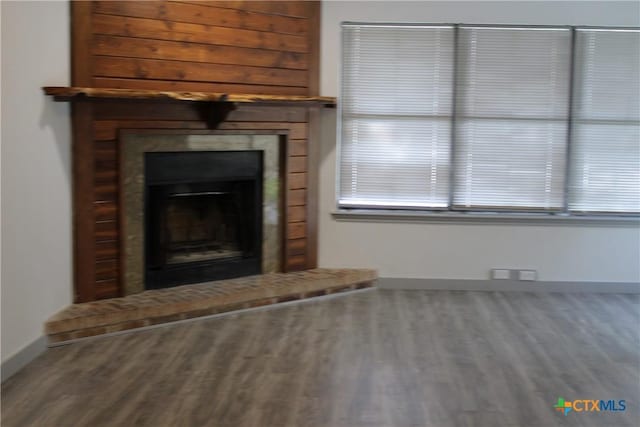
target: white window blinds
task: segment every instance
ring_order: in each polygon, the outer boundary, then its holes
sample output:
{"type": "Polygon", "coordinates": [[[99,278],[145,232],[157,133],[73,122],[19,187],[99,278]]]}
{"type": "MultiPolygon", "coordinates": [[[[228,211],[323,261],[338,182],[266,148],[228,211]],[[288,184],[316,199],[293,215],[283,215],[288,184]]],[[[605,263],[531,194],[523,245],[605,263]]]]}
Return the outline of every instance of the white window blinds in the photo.
{"type": "Polygon", "coordinates": [[[562,210],[564,206],[564,193],[570,73],[571,30],[563,28],[518,28],[461,26],[459,30],[456,95],[456,117],[454,149],[454,185],[453,204],[457,209],[551,211],[562,210]]]}
{"type": "Polygon", "coordinates": [[[640,31],[630,30],[576,29],[576,37],[574,91],[574,115],[571,146],[570,183],[570,197],[569,208],[574,211],[593,212],[640,212],[640,31]]]}
{"type": "Polygon", "coordinates": [[[543,212],[573,214],[640,214],[640,28],[604,28],[459,24],[453,25],[372,24],[346,23],[342,27],[343,38],[338,203],[342,208],[389,208],[442,210],[543,212]]]}
{"type": "Polygon", "coordinates": [[[341,158],[339,176],[339,205],[345,207],[447,208],[449,199],[449,166],[452,100],[454,30],[452,26],[410,26],[343,24],[342,119],[341,158]]]}

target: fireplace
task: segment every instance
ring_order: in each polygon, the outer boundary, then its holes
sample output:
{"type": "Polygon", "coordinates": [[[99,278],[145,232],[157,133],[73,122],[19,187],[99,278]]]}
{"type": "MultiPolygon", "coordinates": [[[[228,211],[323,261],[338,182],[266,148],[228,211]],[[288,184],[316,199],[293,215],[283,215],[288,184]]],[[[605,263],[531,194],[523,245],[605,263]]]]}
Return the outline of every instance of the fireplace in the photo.
{"type": "Polygon", "coordinates": [[[148,133],[131,131],[123,134],[121,142],[121,193],[123,240],[123,285],[125,295],[152,289],[265,273],[282,271],[282,228],[281,153],[285,138],[277,134],[240,134],[220,131],[183,133],[179,132],[148,133]]]}
{"type": "Polygon", "coordinates": [[[262,151],[239,151],[153,152],[145,154],[145,289],[150,289],[230,278],[261,273],[262,229],[262,151]]]}

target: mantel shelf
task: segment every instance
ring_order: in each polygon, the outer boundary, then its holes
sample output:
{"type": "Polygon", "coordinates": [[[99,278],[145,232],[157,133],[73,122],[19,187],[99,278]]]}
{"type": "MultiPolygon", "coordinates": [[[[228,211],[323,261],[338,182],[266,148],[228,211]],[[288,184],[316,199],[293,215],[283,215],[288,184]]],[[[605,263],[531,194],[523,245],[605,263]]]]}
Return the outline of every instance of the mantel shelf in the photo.
{"type": "Polygon", "coordinates": [[[230,112],[236,109],[239,104],[249,104],[269,106],[293,106],[334,108],[336,104],[336,99],[332,97],[319,97],[276,95],[244,94],[234,94],[206,92],[166,91],[81,87],[43,87],[45,94],[53,96],[56,101],[65,101],[69,102],[98,100],[103,99],[132,100],[144,100],[160,102],[197,102],[197,108],[202,118],[208,125],[209,129],[216,129],[220,123],[225,120],[230,112]]]}
{"type": "Polygon", "coordinates": [[[84,98],[103,98],[118,99],[172,101],[191,101],[217,103],[247,103],[284,106],[290,106],[294,105],[333,108],[336,104],[336,97],[273,95],[249,94],[235,94],[208,92],[166,91],[107,88],[77,87],[42,87],[46,95],[54,96],[57,101],[72,101],[84,98]]]}

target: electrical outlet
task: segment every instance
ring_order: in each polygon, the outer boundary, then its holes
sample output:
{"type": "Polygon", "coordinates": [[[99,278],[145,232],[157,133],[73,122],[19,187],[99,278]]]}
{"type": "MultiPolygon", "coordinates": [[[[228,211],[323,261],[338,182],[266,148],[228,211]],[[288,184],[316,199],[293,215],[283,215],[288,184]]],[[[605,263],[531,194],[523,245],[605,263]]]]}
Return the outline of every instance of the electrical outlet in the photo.
{"type": "Polygon", "coordinates": [[[518,279],[521,281],[536,281],[537,279],[537,271],[535,270],[519,270],[518,273],[518,279]]]}
{"type": "Polygon", "coordinates": [[[492,269],[491,271],[491,275],[492,279],[497,280],[507,280],[511,278],[511,271],[508,269],[492,269]]]}

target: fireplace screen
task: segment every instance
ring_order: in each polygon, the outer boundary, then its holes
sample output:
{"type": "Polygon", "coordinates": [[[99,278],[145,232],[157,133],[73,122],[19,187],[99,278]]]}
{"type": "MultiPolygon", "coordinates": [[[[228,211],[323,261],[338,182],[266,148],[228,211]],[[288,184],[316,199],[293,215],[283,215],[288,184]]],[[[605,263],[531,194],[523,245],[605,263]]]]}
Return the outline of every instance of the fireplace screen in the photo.
{"type": "MultiPolygon", "coordinates": [[[[186,168],[184,177],[174,176],[170,182],[165,179],[156,182],[151,175],[147,189],[145,215],[146,223],[146,257],[147,271],[145,283],[147,289],[171,286],[180,284],[200,282],[260,273],[262,208],[261,199],[261,183],[259,174],[249,174],[254,168],[244,172],[241,163],[231,175],[219,170],[217,180],[206,171],[196,176],[207,178],[205,182],[184,182],[193,179],[194,169],[186,168]]],[[[194,156],[187,156],[187,163],[194,167],[202,161],[188,162],[194,156]]],[[[177,153],[176,156],[195,153],[177,153]]],[[[224,155],[229,161],[229,152],[224,155]]],[[[215,162],[206,166],[215,167],[215,162]]],[[[153,167],[148,171],[153,175],[153,167]]],[[[211,157],[211,152],[204,153],[211,157]]]]}
{"type": "Polygon", "coordinates": [[[241,207],[231,191],[215,191],[183,192],[171,194],[168,199],[164,222],[166,241],[162,247],[167,264],[174,264],[237,257],[242,255],[241,246],[238,239],[241,229],[241,207]]]}

